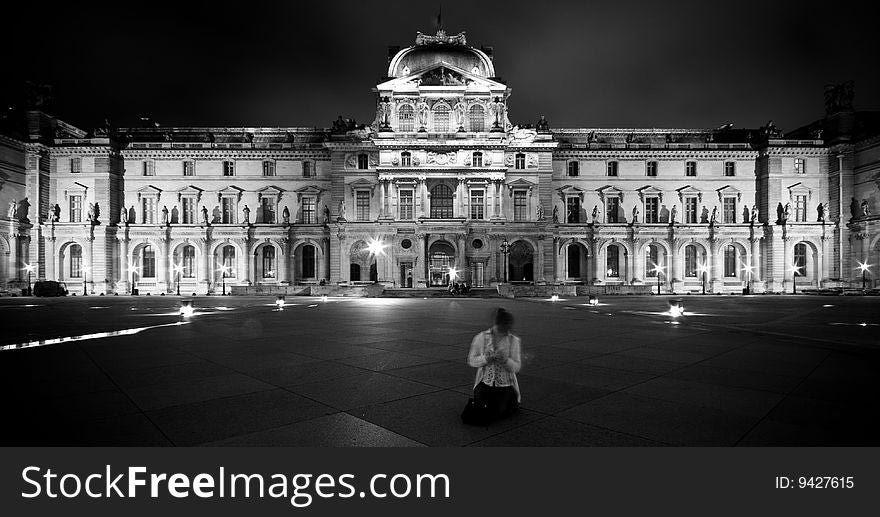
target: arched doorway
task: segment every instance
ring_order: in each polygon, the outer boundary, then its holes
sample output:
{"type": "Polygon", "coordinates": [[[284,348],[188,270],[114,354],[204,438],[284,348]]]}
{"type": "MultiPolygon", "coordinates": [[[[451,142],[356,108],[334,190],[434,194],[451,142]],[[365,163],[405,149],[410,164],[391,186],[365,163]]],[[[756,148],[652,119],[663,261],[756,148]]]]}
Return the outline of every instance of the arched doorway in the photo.
{"type": "Polygon", "coordinates": [[[295,270],[295,281],[296,283],[317,281],[318,264],[317,259],[318,255],[316,246],[309,243],[304,243],[297,247],[294,252],[295,270]]]}
{"type": "Polygon", "coordinates": [[[566,247],[566,264],[565,279],[569,281],[582,282],[588,280],[589,264],[589,253],[585,246],[581,243],[573,242],[566,247]]]}
{"type": "Polygon", "coordinates": [[[510,282],[534,282],[533,250],[531,245],[524,241],[520,240],[511,245],[508,261],[508,277],[510,282]]]}
{"type": "Polygon", "coordinates": [[[432,287],[448,286],[450,282],[450,268],[455,267],[455,249],[451,244],[445,241],[436,241],[429,247],[429,285],[432,287]]]}
{"type": "Polygon", "coordinates": [[[224,292],[228,286],[237,284],[237,279],[239,275],[239,271],[238,252],[236,246],[227,243],[219,246],[215,249],[215,253],[214,260],[217,265],[214,272],[214,282],[215,288],[219,285],[224,292]]]}
{"type": "Polygon", "coordinates": [[[363,240],[359,240],[352,245],[350,252],[350,272],[349,281],[355,282],[362,281],[378,281],[376,256],[370,252],[368,245],[363,240]]]}

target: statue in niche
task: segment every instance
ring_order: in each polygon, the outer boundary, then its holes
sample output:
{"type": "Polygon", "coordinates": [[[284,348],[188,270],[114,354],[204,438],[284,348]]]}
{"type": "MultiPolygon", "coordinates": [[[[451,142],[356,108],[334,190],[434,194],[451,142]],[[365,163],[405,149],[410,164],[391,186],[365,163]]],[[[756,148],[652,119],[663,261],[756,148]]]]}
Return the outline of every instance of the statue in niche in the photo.
{"type": "Polygon", "coordinates": [[[421,101],[418,105],[417,109],[418,113],[420,128],[423,129],[427,126],[428,112],[429,111],[427,103],[421,101]]]}
{"type": "Polygon", "coordinates": [[[752,225],[758,223],[759,219],[759,213],[756,205],[753,205],[751,210],[750,221],[752,225]]]}
{"type": "Polygon", "coordinates": [[[550,126],[547,120],[544,115],[541,115],[540,120],[536,123],[535,127],[538,133],[546,133],[550,131],[550,126]]]}
{"type": "Polygon", "coordinates": [[[251,224],[250,223],[249,219],[250,215],[250,210],[248,206],[249,205],[245,205],[243,209],[244,219],[244,223],[247,225],[251,224]]]}
{"type": "Polygon", "coordinates": [[[825,215],[826,211],[825,207],[823,203],[819,203],[817,206],[817,221],[820,222],[825,222],[825,215]]]}
{"type": "Polygon", "coordinates": [[[347,220],[346,219],[346,212],[345,201],[346,200],[342,199],[339,201],[338,210],[338,220],[343,221],[347,220]]]}
{"type": "Polygon", "coordinates": [[[123,206],[120,212],[120,221],[123,225],[127,225],[128,223],[128,212],[127,208],[123,206]]]}
{"type": "Polygon", "coordinates": [[[537,205],[537,220],[540,220],[539,221],[544,219],[544,209],[543,205],[544,204],[539,201],[537,205]]]}
{"type": "Polygon", "coordinates": [[[504,104],[500,97],[496,97],[492,104],[492,108],[495,118],[493,126],[495,128],[501,128],[502,119],[504,110],[504,104]]]}
{"type": "Polygon", "coordinates": [[[60,220],[61,208],[59,204],[55,204],[52,210],[52,221],[55,222],[59,222],[60,220]]]}
{"type": "Polygon", "coordinates": [[[673,204],[670,215],[670,219],[669,221],[670,225],[674,224],[675,222],[676,217],[677,213],[677,205],[673,204]]]}
{"type": "Polygon", "coordinates": [[[716,205],[711,212],[710,221],[710,225],[712,225],[716,224],[717,220],[718,212],[718,208],[716,205]]]}
{"type": "Polygon", "coordinates": [[[599,212],[598,207],[598,205],[595,205],[593,210],[591,214],[592,219],[592,223],[595,225],[598,221],[599,212]]]}
{"type": "Polygon", "coordinates": [[[783,212],[783,223],[788,223],[786,222],[790,221],[791,215],[791,204],[790,202],[785,204],[783,212]]]}
{"type": "Polygon", "coordinates": [[[88,221],[93,225],[98,224],[98,210],[97,203],[90,203],[87,216],[88,221]]]}
{"type": "Polygon", "coordinates": [[[329,207],[325,204],[323,209],[324,217],[324,223],[329,223],[330,221],[330,211],[329,207]]]}
{"type": "Polygon", "coordinates": [[[14,200],[9,203],[8,217],[10,220],[14,220],[16,215],[17,209],[17,202],[14,200]]]}
{"type": "Polygon", "coordinates": [[[858,212],[859,206],[857,201],[856,198],[852,197],[851,200],[850,209],[851,213],[851,217],[854,218],[858,216],[858,212]]]}
{"type": "Polygon", "coordinates": [[[634,206],[632,212],[632,223],[637,223],[638,221],[639,211],[637,206],[634,206]]]}
{"type": "Polygon", "coordinates": [[[455,105],[454,109],[456,124],[459,130],[463,130],[463,127],[465,115],[465,108],[463,102],[459,102],[455,105]]]}
{"type": "Polygon", "coordinates": [[[162,213],[162,219],[161,221],[163,225],[168,225],[169,223],[169,211],[167,207],[168,206],[163,206],[162,213]]]}
{"type": "Polygon", "coordinates": [[[558,206],[554,206],[553,213],[553,222],[555,223],[559,223],[559,217],[558,206]]]}
{"type": "Polygon", "coordinates": [[[287,206],[285,206],[283,211],[282,214],[283,222],[286,226],[290,224],[290,214],[289,210],[287,206]]]}
{"type": "Polygon", "coordinates": [[[208,216],[208,212],[207,207],[203,205],[201,210],[202,220],[204,225],[209,225],[210,221],[208,216]]]}
{"type": "Polygon", "coordinates": [[[868,204],[867,200],[863,200],[861,203],[861,211],[862,211],[861,215],[864,216],[869,216],[870,214],[869,204],[868,204]]]}

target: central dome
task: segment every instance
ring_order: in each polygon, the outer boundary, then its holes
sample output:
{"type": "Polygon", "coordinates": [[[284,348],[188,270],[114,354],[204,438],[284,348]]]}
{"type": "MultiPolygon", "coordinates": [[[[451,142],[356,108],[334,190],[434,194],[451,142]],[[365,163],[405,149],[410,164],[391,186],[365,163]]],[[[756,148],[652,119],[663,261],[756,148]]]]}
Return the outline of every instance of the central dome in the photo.
{"type": "Polygon", "coordinates": [[[467,45],[464,32],[454,36],[448,36],[441,29],[434,37],[418,33],[415,44],[400,51],[391,59],[388,71],[388,77],[404,77],[433,67],[442,64],[453,66],[479,77],[494,77],[495,73],[491,58],[485,52],[467,45]]]}

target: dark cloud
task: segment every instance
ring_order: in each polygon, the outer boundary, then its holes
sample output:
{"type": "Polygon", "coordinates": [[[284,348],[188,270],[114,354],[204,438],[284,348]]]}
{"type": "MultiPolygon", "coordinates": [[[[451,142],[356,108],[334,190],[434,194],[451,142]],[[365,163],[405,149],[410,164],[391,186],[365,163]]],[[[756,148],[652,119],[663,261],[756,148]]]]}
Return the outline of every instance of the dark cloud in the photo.
{"type": "MultiPolygon", "coordinates": [[[[830,3],[742,0],[736,3],[631,1],[625,2],[476,2],[445,0],[442,23],[449,32],[465,30],[472,45],[494,45],[497,72],[515,90],[510,104],[514,121],[531,122],[544,113],[556,127],[713,127],[730,121],[753,127],[771,118],[785,130],[821,117],[823,85],[855,78],[857,108],[880,111],[880,70],[874,64],[879,48],[863,6],[847,0],[830,3]]],[[[434,32],[438,2],[394,0],[382,2],[222,2],[166,1],[64,3],[50,10],[35,2],[13,5],[8,17],[22,33],[4,33],[4,79],[1,93],[8,96],[13,83],[30,79],[56,85],[53,113],[87,128],[108,117],[123,125],[147,114],[166,125],[206,125],[325,126],[339,114],[368,121],[376,106],[370,89],[386,73],[388,45],[409,46],[417,31],[434,32]]]]}

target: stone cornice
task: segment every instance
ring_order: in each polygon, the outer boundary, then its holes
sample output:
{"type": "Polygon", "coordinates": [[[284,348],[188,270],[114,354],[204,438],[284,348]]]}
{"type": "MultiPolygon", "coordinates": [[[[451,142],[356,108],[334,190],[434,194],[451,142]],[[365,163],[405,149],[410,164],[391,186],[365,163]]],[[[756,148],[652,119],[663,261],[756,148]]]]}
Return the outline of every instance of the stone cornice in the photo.
{"type": "Polygon", "coordinates": [[[793,147],[768,147],[760,150],[760,156],[789,156],[793,157],[806,156],[826,156],[834,152],[828,148],[815,148],[793,147]]]}
{"type": "Polygon", "coordinates": [[[756,151],[749,149],[673,149],[655,148],[650,149],[560,149],[554,152],[554,160],[587,159],[604,159],[663,160],[704,159],[755,159],[760,154],[756,151]]]}
{"type": "Polygon", "coordinates": [[[182,160],[186,159],[201,160],[237,159],[244,160],[260,160],[264,159],[277,160],[286,160],[319,159],[330,160],[330,154],[324,149],[307,150],[303,149],[278,150],[273,149],[125,149],[120,153],[124,159],[133,159],[182,160]]]}

